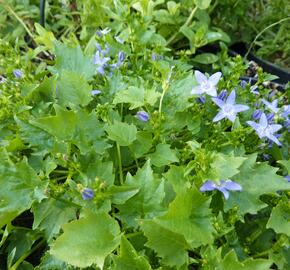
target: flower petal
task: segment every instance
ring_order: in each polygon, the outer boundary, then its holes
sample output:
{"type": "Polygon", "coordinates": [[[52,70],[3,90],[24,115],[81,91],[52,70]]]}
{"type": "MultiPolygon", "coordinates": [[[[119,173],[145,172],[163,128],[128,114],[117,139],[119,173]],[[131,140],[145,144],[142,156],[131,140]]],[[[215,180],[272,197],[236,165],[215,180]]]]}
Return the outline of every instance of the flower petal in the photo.
{"type": "Polygon", "coordinates": [[[274,125],[270,125],[270,126],[272,133],[276,132],[282,128],[282,125],[278,124],[272,124],[274,125]]]}
{"type": "Polygon", "coordinates": [[[235,105],[234,106],[234,111],[238,113],[239,112],[245,111],[249,109],[249,107],[245,105],[237,104],[235,105]]]}
{"type": "Polygon", "coordinates": [[[279,141],[274,135],[270,134],[266,135],[267,138],[275,143],[279,146],[283,145],[279,142],[279,141]]]}
{"type": "Polygon", "coordinates": [[[260,118],[259,123],[259,125],[265,128],[269,125],[268,124],[267,118],[265,114],[266,113],[263,113],[260,118]]]}
{"type": "Polygon", "coordinates": [[[225,199],[227,200],[229,197],[229,192],[224,188],[222,187],[218,189],[219,191],[223,193],[225,199]]]}
{"type": "Polygon", "coordinates": [[[208,80],[206,76],[202,73],[200,71],[196,70],[195,72],[195,76],[196,80],[199,84],[206,83],[208,80]]]}
{"type": "Polygon", "coordinates": [[[201,192],[210,191],[217,189],[217,188],[216,184],[212,181],[208,180],[210,181],[206,181],[200,188],[200,190],[201,192]]]}
{"type": "Polygon", "coordinates": [[[196,86],[192,88],[191,93],[191,94],[196,95],[198,95],[204,93],[203,87],[202,89],[200,86],[196,86]]]}
{"type": "Polygon", "coordinates": [[[206,93],[211,96],[214,97],[218,96],[217,95],[217,91],[215,86],[212,86],[214,87],[209,87],[211,88],[207,89],[206,93]]]}
{"type": "Polygon", "coordinates": [[[225,102],[222,100],[218,98],[212,98],[212,100],[218,107],[222,108],[224,106],[225,102]]]}
{"type": "Polygon", "coordinates": [[[213,122],[221,121],[220,120],[226,117],[223,112],[224,111],[221,111],[214,117],[213,122]]]}
{"type": "Polygon", "coordinates": [[[259,129],[259,124],[255,123],[257,122],[251,121],[250,121],[245,122],[253,128],[253,129],[257,131],[258,127],[259,129]]]}
{"type": "Polygon", "coordinates": [[[242,189],[242,187],[237,183],[231,180],[225,180],[223,183],[223,187],[227,189],[228,190],[237,191],[241,191],[242,189]]]}
{"type": "Polygon", "coordinates": [[[235,104],[236,95],[235,90],[233,90],[228,97],[226,101],[227,104],[231,104],[231,105],[235,104]]]}
{"type": "Polygon", "coordinates": [[[227,117],[231,122],[234,122],[236,118],[236,114],[234,113],[230,114],[228,114],[227,117]]]}
{"type": "Polygon", "coordinates": [[[222,75],[222,74],[221,72],[217,72],[215,73],[209,77],[209,81],[212,85],[216,86],[219,81],[222,75]]]}

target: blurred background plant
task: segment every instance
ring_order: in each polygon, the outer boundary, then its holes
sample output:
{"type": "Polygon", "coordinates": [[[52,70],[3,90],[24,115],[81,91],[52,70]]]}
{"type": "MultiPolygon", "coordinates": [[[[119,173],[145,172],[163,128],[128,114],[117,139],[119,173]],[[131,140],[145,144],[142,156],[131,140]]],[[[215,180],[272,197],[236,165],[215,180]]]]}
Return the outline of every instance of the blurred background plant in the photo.
{"type": "Polygon", "coordinates": [[[273,1],[269,0],[254,1],[250,0],[239,1],[235,0],[218,0],[213,3],[214,8],[211,16],[213,25],[220,27],[228,34],[230,35],[232,44],[242,42],[249,46],[254,40],[256,36],[263,31],[263,32],[255,42],[253,48],[254,53],[258,56],[289,69],[290,67],[290,25],[289,21],[290,7],[290,2],[287,0],[277,0],[273,1]]]}

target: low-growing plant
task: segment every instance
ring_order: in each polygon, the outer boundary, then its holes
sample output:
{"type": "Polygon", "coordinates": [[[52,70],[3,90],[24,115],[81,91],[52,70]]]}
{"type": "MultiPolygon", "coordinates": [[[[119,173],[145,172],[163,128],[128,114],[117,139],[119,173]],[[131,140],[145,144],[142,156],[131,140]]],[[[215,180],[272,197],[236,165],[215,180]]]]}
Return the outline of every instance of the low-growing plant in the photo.
{"type": "Polygon", "coordinates": [[[148,37],[142,35],[147,14],[142,14],[142,19],[137,19],[140,8],[137,4],[136,13],[128,24],[131,28],[126,33],[124,25],[119,32],[112,21],[104,26],[81,41],[75,35],[59,38],[39,25],[34,26],[38,34],[33,33],[35,48],[24,51],[3,42],[0,48],[1,95],[0,156],[0,269],[22,269],[57,270],[70,269],[109,269],[113,270],[146,269],[172,270],[199,269],[207,270],[258,269],[289,269],[289,244],[290,186],[289,135],[290,121],[289,88],[282,92],[265,88],[265,82],[273,77],[259,69],[257,85],[252,85],[239,79],[248,68],[241,57],[229,58],[223,50],[209,73],[200,71],[186,53],[171,53],[168,45],[159,42],[165,38],[154,28],[148,37]]]}

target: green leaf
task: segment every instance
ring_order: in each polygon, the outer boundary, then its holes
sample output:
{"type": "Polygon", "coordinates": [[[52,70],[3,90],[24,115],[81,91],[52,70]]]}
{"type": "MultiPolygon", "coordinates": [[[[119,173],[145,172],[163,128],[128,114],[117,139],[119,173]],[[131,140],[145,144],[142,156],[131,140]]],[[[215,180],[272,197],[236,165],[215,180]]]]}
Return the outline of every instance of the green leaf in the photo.
{"type": "Polygon", "coordinates": [[[219,40],[226,42],[230,42],[230,38],[224,31],[223,33],[220,29],[220,32],[217,32],[209,31],[205,34],[205,38],[207,43],[211,43],[219,40]]]}
{"type": "Polygon", "coordinates": [[[290,160],[280,160],[276,162],[284,166],[286,169],[289,175],[290,173],[290,160]]]}
{"type": "Polygon", "coordinates": [[[52,237],[59,233],[61,226],[71,220],[76,219],[76,209],[66,203],[56,200],[52,198],[48,198],[50,199],[45,200],[38,204],[34,204],[32,207],[32,212],[34,216],[33,230],[39,229],[44,231],[49,242],[52,238],[52,237]]]}
{"type": "Polygon", "coordinates": [[[35,104],[39,103],[40,102],[54,102],[56,91],[56,87],[57,83],[56,80],[56,76],[51,76],[53,77],[45,77],[44,79],[38,87],[32,89],[27,98],[29,101],[34,103],[35,104]]]}
{"type": "MultiPolygon", "coordinates": [[[[92,160],[92,162],[90,163],[85,171],[86,176],[91,180],[91,184],[95,183],[96,176],[101,182],[107,183],[105,184],[108,186],[109,186],[113,185],[115,178],[115,176],[113,172],[113,162],[109,161],[107,162],[103,162],[99,160],[92,160]]],[[[85,166],[85,164],[82,165],[85,166]]]]}
{"type": "Polygon", "coordinates": [[[76,106],[81,105],[81,106],[85,106],[92,100],[91,91],[92,90],[91,86],[87,84],[85,77],[82,76],[75,72],[71,71],[65,71],[67,70],[63,71],[60,78],[58,82],[57,94],[56,95],[59,104],[65,107],[68,106],[70,107],[71,105],[72,104],[76,106]]]}
{"type": "Polygon", "coordinates": [[[168,114],[173,114],[176,112],[181,112],[192,106],[192,102],[187,101],[191,95],[192,96],[191,92],[192,88],[196,83],[195,84],[195,79],[192,74],[191,74],[186,77],[178,80],[171,83],[169,89],[164,98],[164,108],[168,114]]]}
{"type": "Polygon", "coordinates": [[[113,268],[111,269],[116,270],[129,270],[127,269],[134,270],[150,270],[152,269],[149,263],[144,256],[139,255],[137,252],[127,239],[123,236],[122,235],[120,249],[120,253],[118,256],[114,256],[113,259],[115,264],[113,268]]]}
{"type": "Polygon", "coordinates": [[[35,126],[31,124],[25,122],[15,117],[15,120],[18,125],[20,129],[20,134],[22,141],[28,144],[29,146],[34,148],[36,152],[38,151],[43,153],[43,155],[44,155],[52,150],[54,146],[54,139],[51,134],[50,134],[42,129],[35,126]]]}
{"type": "Polygon", "coordinates": [[[139,192],[134,196],[124,203],[126,204],[116,205],[120,212],[119,215],[124,222],[130,226],[137,226],[137,220],[143,218],[150,218],[162,214],[164,209],[162,203],[165,196],[164,187],[164,181],[159,179],[154,176],[150,165],[150,161],[147,161],[145,165],[140,169],[134,177],[128,174],[126,181],[126,185],[136,187],[134,188],[139,188],[139,192]]]}
{"type": "Polygon", "coordinates": [[[177,152],[176,150],[170,149],[170,145],[164,144],[158,144],[154,153],[149,155],[150,158],[152,162],[152,164],[158,167],[162,167],[163,166],[168,165],[174,162],[178,162],[179,160],[176,154],[177,152]]]}
{"type": "Polygon", "coordinates": [[[230,179],[239,172],[239,168],[246,159],[247,158],[241,157],[236,157],[231,155],[227,155],[220,153],[218,153],[213,156],[213,160],[210,166],[210,170],[208,175],[207,176],[208,179],[215,180],[219,181],[223,179],[226,180],[226,179],[230,179]]]}
{"type": "Polygon", "coordinates": [[[123,103],[129,103],[130,105],[129,109],[132,110],[136,108],[140,107],[144,105],[144,88],[140,87],[131,86],[124,90],[122,90],[117,92],[113,101],[114,104],[123,103]]]}
{"type": "Polygon", "coordinates": [[[180,29],[180,31],[189,41],[191,45],[194,45],[195,38],[195,34],[193,30],[190,27],[186,26],[183,25],[180,29]]]}
{"type": "Polygon", "coordinates": [[[56,112],[56,116],[50,116],[36,119],[30,121],[30,123],[44,130],[50,134],[54,136],[59,140],[66,141],[73,143],[78,146],[78,147],[82,153],[87,153],[93,149],[98,153],[102,153],[106,149],[107,145],[101,137],[104,133],[102,125],[99,122],[97,116],[93,113],[90,114],[85,111],[78,111],[66,110],[57,105],[54,106],[56,112]]]}
{"type": "Polygon", "coordinates": [[[72,266],[67,265],[66,263],[62,261],[57,259],[53,256],[51,255],[47,252],[41,259],[41,263],[37,266],[36,266],[35,270],[73,270],[76,269],[72,266]]]}
{"type": "Polygon", "coordinates": [[[259,270],[268,270],[272,264],[273,263],[269,260],[261,259],[253,259],[251,258],[246,260],[242,262],[239,262],[235,253],[234,250],[233,250],[228,253],[225,256],[222,262],[221,267],[222,270],[233,270],[231,269],[240,270],[254,270],[252,269],[259,270]]]}
{"type": "Polygon", "coordinates": [[[98,267],[103,268],[105,258],[120,244],[120,231],[118,223],[106,213],[86,213],[84,217],[80,219],[64,225],[63,227],[64,233],[59,237],[56,240],[52,246],[50,253],[58,259],[77,267],[88,267],[95,263],[98,267]]]}
{"type": "Polygon", "coordinates": [[[55,45],[55,51],[56,59],[55,68],[58,74],[62,75],[63,71],[70,71],[82,76],[85,80],[90,80],[93,76],[95,73],[96,67],[94,66],[92,57],[85,56],[79,46],[74,48],[69,47],[63,43],[57,42],[55,45]]]}
{"type": "Polygon", "coordinates": [[[107,190],[106,194],[108,194],[111,198],[112,203],[117,204],[123,204],[129,199],[139,192],[139,188],[132,186],[125,186],[127,185],[117,186],[113,185],[107,190]]]}
{"type": "Polygon", "coordinates": [[[160,9],[155,11],[154,10],[153,15],[156,21],[160,22],[162,24],[170,24],[174,25],[175,24],[174,17],[170,14],[169,13],[167,10],[163,9],[160,9]]]}
{"type": "Polygon", "coordinates": [[[149,88],[151,89],[146,89],[144,94],[145,96],[144,95],[145,100],[145,104],[150,104],[148,105],[155,106],[153,105],[157,102],[158,98],[162,95],[160,94],[162,93],[156,92],[154,88],[149,88]]]}
{"type": "Polygon", "coordinates": [[[210,53],[201,53],[203,54],[199,54],[192,59],[195,62],[202,64],[211,64],[217,62],[219,58],[217,55],[210,53]]]}
{"type": "Polygon", "coordinates": [[[289,189],[289,183],[282,177],[276,174],[278,169],[270,166],[265,163],[256,163],[256,156],[257,155],[253,154],[245,161],[239,169],[241,171],[232,179],[241,185],[243,190],[240,192],[231,192],[229,199],[225,203],[225,211],[238,205],[241,216],[249,212],[253,214],[267,205],[258,198],[263,194],[275,194],[278,190],[289,189]]]}
{"type": "Polygon", "coordinates": [[[210,6],[211,0],[194,0],[196,5],[199,9],[206,9],[210,6]]]}
{"type": "Polygon", "coordinates": [[[38,35],[39,36],[35,37],[35,41],[46,46],[48,50],[49,49],[53,49],[54,47],[54,43],[56,39],[55,38],[52,32],[48,31],[39,24],[37,23],[34,24],[37,33],[38,35]]]}
{"type": "Polygon", "coordinates": [[[137,140],[134,141],[129,147],[134,154],[136,158],[140,158],[141,157],[149,151],[152,146],[152,133],[147,131],[138,131],[136,136],[137,140]]]}
{"type": "Polygon", "coordinates": [[[281,200],[277,205],[277,206],[272,209],[272,212],[267,224],[267,228],[272,228],[277,233],[283,233],[289,236],[290,238],[290,202],[281,200]]]}
{"type": "Polygon", "coordinates": [[[178,166],[172,165],[168,171],[166,172],[165,177],[172,185],[174,190],[177,194],[183,192],[184,192],[190,187],[190,183],[187,178],[183,175],[185,175],[185,170],[183,166],[178,166]]]}
{"type": "Polygon", "coordinates": [[[145,235],[148,239],[146,246],[156,251],[158,255],[163,259],[163,263],[170,266],[180,266],[188,262],[188,254],[187,250],[191,248],[190,247],[182,234],[179,234],[167,229],[154,221],[150,220],[144,220],[141,224],[143,230],[145,235]]]}
{"type": "Polygon", "coordinates": [[[132,124],[130,125],[126,123],[122,122],[115,121],[114,124],[107,127],[106,130],[110,139],[117,142],[120,146],[128,146],[136,140],[137,130],[136,126],[132,124]]]}
{"type": "Polygon", "coordinates": [[[45,190],[47,185],[47,181],[41,181],[35,171],[28,165],[26,159],[19,163],[14,164],[9,160],[6,152],[2,149],[0,149],[0,195],[0,227],[2,227],[6,224],[10,222],[21,213],[26,210],[30,208],[33,202],[37,201],[41,201],[45,196],[45,190]]]}
{"type": "Polygon", "coordinates": [[[214,230],[211,224],[210,216],[211,212],[209,207],[210,201],[195,189],[189,189],[184,192],[179,192],[173,202],[169,205],[169,209],[167,213],[163,216],[155,219],[156,222],[167,229],[178,234],[183,235],[189,245],[193,248],[198,247],[202,245],[211,244],[213,241],[213,235],[214,230]]]}

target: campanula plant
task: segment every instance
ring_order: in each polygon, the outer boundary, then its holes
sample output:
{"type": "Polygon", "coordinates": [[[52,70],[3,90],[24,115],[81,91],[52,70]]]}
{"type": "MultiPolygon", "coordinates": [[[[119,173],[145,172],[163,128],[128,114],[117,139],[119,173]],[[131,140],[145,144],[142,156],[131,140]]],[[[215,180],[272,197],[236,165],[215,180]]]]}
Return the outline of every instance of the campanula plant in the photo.
{"type": "Polygon", "coordinates": [[[198,66],[198,55],[193,59],[189,53],[173,46],[181,43],[184,35],[190,42],[190,52],[214,40],[227,40],[221,31],[210,28],[206,13],[211,1],[162,1],[113,1],[96,9],[96,1],[77,1],[87,12],[73,12],[73,21],[82,22],[75,34],[64,33],[61,39],[37,24],[31,47],[18,49],[8,44],[0,53],[0,102],[1,106],[0,145],[0,269],[32,269],[40,270],[67,269],[117,270],[124,269],[156,270],[267,269],[284,270],[289,268],[289,178],[290,172],[289,149],[289,88],[282,92],[268,90],[264,83],[265,73],[260,70],[255,87],[239,79],[246,74],[247,64],[241,57],[229,57],[224,54],[211,65],[204,62],[198,66]],[[189,18],[185,17],[187,4],[190,8],[189,18]],[[92,8],[94,16],[87,16],[92,8]],[[177,29],[173,34],[167,29],[177,29]]]}

